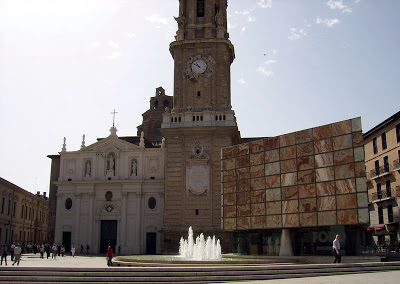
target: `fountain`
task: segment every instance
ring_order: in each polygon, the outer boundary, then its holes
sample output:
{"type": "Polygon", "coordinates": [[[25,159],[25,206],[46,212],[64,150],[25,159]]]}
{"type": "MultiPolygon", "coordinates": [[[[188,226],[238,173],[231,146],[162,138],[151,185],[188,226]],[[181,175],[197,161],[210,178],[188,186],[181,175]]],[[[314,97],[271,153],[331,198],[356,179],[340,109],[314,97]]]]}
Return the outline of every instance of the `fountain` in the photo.
{"type": "Polygon", "coordinates": [[[215,238],[215,236],[212,237],[208,236],[206,241],[203,233],[196,237],[196,241],[194,241],[192,227],[189,227],[188,234],[188,238],[186,241],[183,237],[180,239],[179,254],[180,256],[188,259],[203,260],[217,260],[221,259],[221,251],[220,240],[215,238]]]}

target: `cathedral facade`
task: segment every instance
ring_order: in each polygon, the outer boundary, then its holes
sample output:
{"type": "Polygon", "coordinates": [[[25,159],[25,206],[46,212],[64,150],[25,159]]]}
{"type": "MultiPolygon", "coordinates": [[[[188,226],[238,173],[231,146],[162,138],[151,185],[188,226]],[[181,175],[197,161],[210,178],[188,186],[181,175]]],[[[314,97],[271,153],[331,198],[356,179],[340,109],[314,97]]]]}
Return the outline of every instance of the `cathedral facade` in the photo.
{"type": "Polygon", "coordinates": [[[77,252],[82,245],[86,253],[88,247],[91,253],[104,253],[109,245],[116,251],[127,254],[155,254],[161,252],[160,239],[157,233],[163,225],[162,220],[164,209],[164,149],[162,145],[156,148],[144,140],[144,134],[140,137],[118,137],[116,127],[111,127],[109,136],[89,146],[85,146],[83,140],[80,151],[66,151],[65,143],[59,157],[59,175],[58,180],[53,182],[57,187],[56,201],[55,243],[64,244],[68,252],[71,245],[76,246],[77,252]]]}

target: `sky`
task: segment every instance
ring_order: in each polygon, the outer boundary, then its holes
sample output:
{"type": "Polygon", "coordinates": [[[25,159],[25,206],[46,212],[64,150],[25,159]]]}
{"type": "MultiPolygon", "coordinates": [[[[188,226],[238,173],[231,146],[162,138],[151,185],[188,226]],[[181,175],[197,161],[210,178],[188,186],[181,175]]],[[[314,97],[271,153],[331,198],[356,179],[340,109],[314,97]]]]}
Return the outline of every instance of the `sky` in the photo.
{"type": "MultiPolygon", "coordinates": [[[[108,136],[112,121],[111,111],[116,110],[115,123],[119,136],[134,136],[156,88],[162,86],[168,95],[173,95],[173,62],[168,45],[173,41],[177,26],[173,17],[178,15],[179,0],[0,0],[0,177],[34,193],[49,190],[51,160],[47,156],[59,153],[65,136],[67,151],[78,151],[85,133],[86,146],[95,143],[97,138],[108,136]]],[[[235,49],[236,58],[231,67],[232,104],[242,137],[257,137],[274,136],[361,116],[364,133],[400,110],[400,0],[228,0],[228,30],[235,49]]]]}

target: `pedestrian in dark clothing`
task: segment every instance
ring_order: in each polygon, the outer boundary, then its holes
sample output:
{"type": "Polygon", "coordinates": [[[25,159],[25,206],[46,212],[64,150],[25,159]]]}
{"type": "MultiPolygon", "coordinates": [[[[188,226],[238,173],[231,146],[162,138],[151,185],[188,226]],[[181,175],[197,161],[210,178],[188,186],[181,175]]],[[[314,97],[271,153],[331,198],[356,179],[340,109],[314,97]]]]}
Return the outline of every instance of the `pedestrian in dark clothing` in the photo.
{"type": "Polygon", "coordinates": [[[47,254],[47,259],[49,259],[51,252],[51,246],[48,244],[45,245],[46,256],[47,254]]]}
{"type": "Polygon", "coordinates": [[[7,265],[7,258],[8,254],[7,247],[6,245],[3,245],[1,255],[1,261],[0,265],[2,265],[4,259],[5,262],[6,267],[7,265]]]}
{"type": "Polygon", "coordinates": [[[14,252],[15,244],[14,242],[11,246],[11,250],[10,248],[11,254],[11,261],[15,260],[14,259],[14,252]]]}

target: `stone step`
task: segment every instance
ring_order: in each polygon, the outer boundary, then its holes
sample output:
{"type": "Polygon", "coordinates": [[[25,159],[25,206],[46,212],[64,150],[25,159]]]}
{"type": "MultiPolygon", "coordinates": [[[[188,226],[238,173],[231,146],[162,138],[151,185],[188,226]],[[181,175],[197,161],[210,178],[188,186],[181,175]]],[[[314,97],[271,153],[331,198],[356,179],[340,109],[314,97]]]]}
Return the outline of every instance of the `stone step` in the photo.
{"type": "Polygon", "coordinates": [[[262,280],[322,276],[355,273],[362,273],[379,271],[400,270],[400,262],[392,262],[380,263],[371,263],[333,264],[270,265],[266,266],[231,266],[209,267],[144,267],[114,268],[114,267],[102,269],[98,268],[68,268],[46,267],[0,267],[0,282],[7,283],[87,283],[165,283],[169,282],[190,283],[200,283],[262,280]]]}

